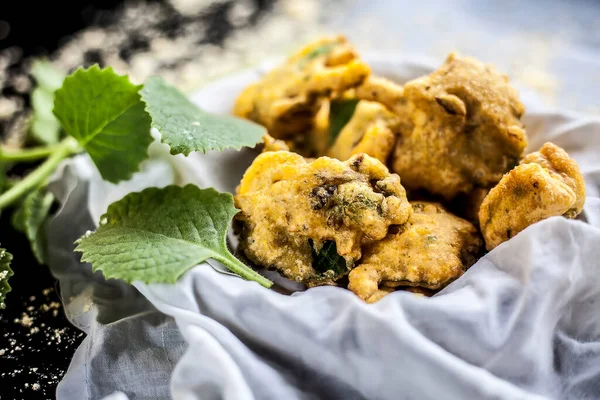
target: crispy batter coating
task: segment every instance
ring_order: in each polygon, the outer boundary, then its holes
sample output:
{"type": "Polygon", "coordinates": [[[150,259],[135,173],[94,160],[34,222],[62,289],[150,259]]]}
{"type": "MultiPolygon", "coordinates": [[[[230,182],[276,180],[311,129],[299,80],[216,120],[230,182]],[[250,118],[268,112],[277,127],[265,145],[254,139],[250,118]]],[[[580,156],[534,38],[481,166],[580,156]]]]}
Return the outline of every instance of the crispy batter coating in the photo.
{"type": "Polygon", "coordinates": [[[285,63],[268,73],[259,81],[246,88],[239,96],[234,107],[234,115],[252,120],[265,126],[274,138],[283,139],[309,132],[314,122],[314,118],[320,107],[320,101],[324,98],[337,95],[360,84],[370,73],[369,67],[359,59],[357,54],[343,36],[321,38],[308,45],[287,59],[285,63]]]}
{"type": "Polygon", "coordinates": [[[235,200],[236,206],[242,210],[236,217],[236,229],[240,235],[240,248],[250,260],[265,267],[277,269],[285,277],[312,286],[324,284],[332,284],[347,273],[361,256],[361,245],[386,237],[389,225],[400,225],[406,222],[412,211],[398,176],[390,173],[380,161],[363,154],[354,156],[345,162],[325,157],[309,162],[299,155],[291,152],[267,152],[259,155],[246,172],[239,186],[235,200]]]}
{"type": "Polygon", "coordinates": [[[404,95],[404,88],[391,80],[381,77],[370,75],[362,84],[355,89],[354,94],[356,98],[380,103],[399,116],[407,117],[407,101],[404,95]]]}
{"type": "Polygon", "coordinates": [[[390,233],[386,238],[363,247],[363,257],[360,264],[350,272],[348,288],[364,300],[371,302],[378,300],[384,295],[379,290],[389,292],[389,287],[400,286],[417,286],[432,289],[440,289],[459,277],[473,264],[482,246],[482,241],[476,228],[470,223],[446,211],[439,203],[421,202],[412,202],[413,213],[408,222],[396,233],[390,233]]]}
{"type": "Polygon", "coordinates": [[[262,151],[264,152],[273,151],[290,151],[290,149],[287,143],[281,140],[277,139],[275,139],[267,133],[263,136],[263,140],[264,146],[262,151]]]}
{"type": "Polygon", "coordinates": [[[320,107],[315,117],[314,124],[309,134],[309,142],[310,140],[309,152],[312,152],[312,155],[318,157],[325,155],[330,142],[330,132],[329,130],[330,126],[329,122],[331,99],[326,98],[321,101],[320,107]]]}
{"type": "Polygon", "coordinates": [[[491,250],[503,242],[509,239],[530,225],[552,216],[564,216],[568,218],[575,218],[582,210],[585,199],[585,185],[577,164],[563,149],[551,143],[545,143],[539,151],[527,155],[518,166],[505,175],[497,186],[493,188],[485,198],[479,211],[480,227],[485,240],[487,249],[491,250]]]}
{"type": "Polygon", "coordinates": [[[453,52],[439,69],[428,75],[409,82],[403,87],[407,110],[403,112],[409,115],[412,128],[402,131],[395,148],[392,169],[400,175],[406,188],[410,190],[424,189],[433,194],[440,195],[449,201],[460,193],[468,193],[477,187],[488,188],[496,184],[504,174],[517,164],[527,143],[524,129],[520,121],[525,108],[519,101],[517,91],[510,85],[506,76],[498,73],[490,66],[473,59],[460,57],[453,52]]]}
{"type": "Polygon", "coordinates": [[[350,121],[346,124],[327,153],[329,157],[346,160],[354,154],[364,153],[379,160],[385,164],[393,148],[395,141],[395,135],[399,122],[397,117],[385,107],[379,103],[363,100],[358,103],[350,121]]]}

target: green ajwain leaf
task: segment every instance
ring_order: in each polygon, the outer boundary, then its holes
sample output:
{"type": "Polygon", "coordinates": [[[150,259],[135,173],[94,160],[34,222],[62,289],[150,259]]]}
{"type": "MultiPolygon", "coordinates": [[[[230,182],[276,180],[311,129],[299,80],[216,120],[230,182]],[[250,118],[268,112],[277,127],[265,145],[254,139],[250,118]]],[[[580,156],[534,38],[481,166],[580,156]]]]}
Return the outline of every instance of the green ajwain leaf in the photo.
{"type": "Polygon", "coordinates": [[[65,75],[50,63],[45,61],[36,61],[32,67],[31,73],[37,82],[37,86],[33,91],[31,100],[32,102],[33,115],[31,129],[31,135],[37,142],[45,144],[54,144],[58,142],[60,134],[60,124],[52,112],[54,105],[54,93],[63,83],[65,75]]]}
{"type": "Polygon", "coordinates": [[[0,248],[0,309],[5,309],[5,302],[6,294],[12,290],[7,280],[14,275],[14,274],[10,267],[10,263],[12,260],[12,255],[2,248],[0,248]]]}
{"type": "Polygon", "coordinates": [[[334,144],[333,143],[345,125],[349,122],[353,115],[359,100],[355,99],[350,100],[335,100],[331,102],[329,121],[330,128],[329,135],[330,144],[334,144]]]}
{"type": "Polygon", "coordinates": [[[126,76],[119,76],[111,68],[101,69],[96,65],[88,69],[80,69],[65,79],[62,87],[56,91],[54,113],[62,125],[63,129],[83,146],[98,168],[103,178],[114,183],[129,179],[139,168],[139,163],[148,157],[148,147],[152,140],[150,133],[150,118],[145,111],[139,95],[140,86],[133,85],[126,76]]]}
{"type": "Polygon", "coordinates": [[[142,100],[146,103],[146,110],[152,118],[152,124],[161,134],[161,141],[169,145],[171,154],[183,154],[187,156],[190,152],[199,151],[204,153],[210,150],[222,150],[228,148],[240,149],[242,147],[252,147],[259,143],[266,132],[265,128],[252,122],[227,115],[220,115],[212,114],[202,110],[195,105],[183,94],[160,78],[155,77],[149,79],[141,91],[142,100]]]}
{"type": "Polygon", "coordinates": [[[309,244],[311,245],[313,262],[312,265],[314,269],[322,274],[328,274],[333,277],[337,277],[342,275],[348,271],[346,260],[337,253],[336,241],[325,241],[322,247],[319,251],[316,251],[313,246],[312,240],[309,239],[309,244]]]}
{"type": "Polygon", "coordinates": [[[25,231],[25,224],[24,207],[22,202],[21,205],[16,209],[14,211],[11,217],[11,223],[14,229],[19,232],[24,233],[25,231]]]}
{"type": "Polygon", "coordinates": [[[137,193],[131,193],[119,201],[110,205],[106,214],[102,216],[100,225],[94,233],[88,233],[78,240],[76,251],[83,253],[82,261],[90,262],[94,271],[102,270],[106,278],[117,278],[129,283],[138,280],[148,283],[156,282],[173,283],[185,272],[192,267],[210,258],[220,261],[232,271],[247,279],[254,280],[268,287],[271,283],[238,260],[229,251],[226,244],[226,234],[233,216],[239,211],[234,206],[231,194],[220,193],[212,189],[200,189],[192,184],[184,187],[170,186],[163,188],[149,188],[137,193]]]}
{"type": "Polygon", "coordinates": [[[47,260],[47,255],[46,236],[43,227],[48,215],[54,200],[54,196],[50,193],[46,193],[43,189],[38,189],[27,195],[19,207],[12,215],[12,225],[18,231],[25,233],[30,243],[34,255],[40,264],[46,264],[47,260]]]}

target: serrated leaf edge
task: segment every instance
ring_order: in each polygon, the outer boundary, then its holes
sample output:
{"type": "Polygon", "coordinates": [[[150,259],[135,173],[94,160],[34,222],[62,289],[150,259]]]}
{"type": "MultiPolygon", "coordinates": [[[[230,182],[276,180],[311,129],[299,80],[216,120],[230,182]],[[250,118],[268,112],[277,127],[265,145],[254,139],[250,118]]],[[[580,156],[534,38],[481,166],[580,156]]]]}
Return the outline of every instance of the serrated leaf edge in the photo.
{"type": "Polygon", "coordinates": [[[0,281],[0,285],[2,283],[6,285],[7,289],[5,293],[0,293],[0,309],[4,309],[5,305],[4,301],[6,297],[6,295],[12,291],[12,287],[10,285],[8,281],[14,275],[14,271],[10,267],[10,263],[12,262],[13,258],[12,254],[7,251],[3,248],[0,248],[0,264],[6,263],[7,273],[0,281]],[[5,257],[7,258],[5,261],[5,257]]]}

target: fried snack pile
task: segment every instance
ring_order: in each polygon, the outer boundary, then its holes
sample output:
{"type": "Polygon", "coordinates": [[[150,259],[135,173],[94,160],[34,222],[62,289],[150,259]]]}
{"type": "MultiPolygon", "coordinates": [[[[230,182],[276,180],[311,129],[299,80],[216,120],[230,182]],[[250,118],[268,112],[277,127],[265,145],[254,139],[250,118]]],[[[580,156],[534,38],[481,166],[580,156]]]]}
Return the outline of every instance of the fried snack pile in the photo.
{"type": "Polygon", "coordinates": [[[520,121],[524,108],[519,100],[517,91],[509,85],[507,77],[496,72],[491,67],[470,58],[463,58],[451,53],[442,67],[429,75],[409,82],[404,87],[404,94],[413,128],[401,133],[395,149],[392,169],[401,176],[408,190],[424,189],[449,201],[460,193],[468,193],[475,188],[486,188],[494,186],[502,176],[518,163],[527,143],[524,129],[520,121]]]}
{"type": "Polygon", "coordinates": [[[577,164],[568,155],[563,149],[551,143],[546,143],[539,151],[529,154],[521,161],[520,165],[512,170],[502,178],[498,185],[491,190],[484,200],[479,211],[480,225],[488,251],[492,249],[534,223],[553,216],[564,216],[568,218],[574,218],[581,213],[585,198],[585,185],[577,164]]]}
{"type": "Polygon", "coordinates": [[[440,203],[412,202],[413,213],[408,222],[396,233],[389,233],[385,239],[365,246],[360,264],[350,272],[348,288],[364,300],[371,302],[382,297],[381,289],[387,293],[390,288],[401,286],[415,286],[432,289],[439,289],[461,276],[474,262],[482,246],[482,241],[475,226],[468,222],[447,212],[440,203]]]}
{"type": "Polygon", "coordinates": [[[507,76],[474,59],[451,53],[438,70],[402,85],[372,73],[344,37],[332,37],[311,43],[241,93],[235,105],[235,114],[266,126],[264,151],[247,170],[234,201],[241,210],[235,226],[241,238],[240,248],[253,263],[279,271],[285,277],[309,285],[345,285],[366,302],[374,302],[398,289],[429,296],[461,276],[481,255],[484,244],[489,251],[535,222],[553,216],[577,217],[585,200],[585,186],[577,165],[562,148],[548,142],[538,151],[522,157],[528,140],[521,119],[525,110],[507,76]]]}
{"type": "Polygon", "coordinates": [[[411,208],[398,176],[390,173],[380,161],[363,154],[353,156],[346,163],[325,156],[309,163],[301,156],[291,152],[279,151],[262,153],[246,172],[239,186],[235,200],[236,206],[242,211],[236,217],[236,224],[241,237],[240,248],[250,260],[257,264],[277,270],[286,277],[310,286],[331,284],[348,273],[362,254],[361,245],[382,239],[387,235],[389,225],[404,225],[411,213],[411,208]]]}

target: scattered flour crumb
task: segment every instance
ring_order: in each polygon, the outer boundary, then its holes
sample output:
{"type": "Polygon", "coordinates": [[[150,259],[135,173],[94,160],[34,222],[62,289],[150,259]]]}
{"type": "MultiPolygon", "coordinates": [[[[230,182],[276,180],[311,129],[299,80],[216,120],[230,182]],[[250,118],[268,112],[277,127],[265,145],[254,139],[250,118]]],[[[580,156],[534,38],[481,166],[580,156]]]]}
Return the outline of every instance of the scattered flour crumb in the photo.
{"type": "Polygon", "coordinates": [[[20,324],[26,328],[32,327],[30,326],[33,325],[33,318],[32,318],[28,315],[24,313],[21,316],[21,321],[17,320],[17,322],[22,323],[20,324]]]}
{"type": "Polygon", "coordinates": [[[50,339],[56,339],[57,344],[60,344],[62,340],[62,335],[66,330],[66,328],[62,328],[64,329],[55,329],[53,338],[50,339]]]}

